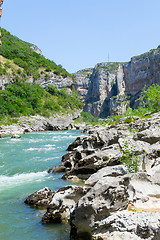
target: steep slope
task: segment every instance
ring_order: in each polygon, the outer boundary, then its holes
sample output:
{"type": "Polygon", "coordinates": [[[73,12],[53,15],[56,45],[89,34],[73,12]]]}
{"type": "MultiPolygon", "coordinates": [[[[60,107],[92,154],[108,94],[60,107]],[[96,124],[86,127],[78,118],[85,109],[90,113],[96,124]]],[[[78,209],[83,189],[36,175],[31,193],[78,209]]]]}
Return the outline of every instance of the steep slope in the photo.
{"type": "Polygon", "coordinates": [[[149,86],[154,83],[160,84],[160,47],[159,45],[157,49],[150,50],[150,51],[139,56],[133,57],[129,63],[123,66],[124,79],[125,83],[125,93],[128,94],[134,95],[140,91],[144,86],[149,86]]]}
{"type": "Polygon", "coordinates": [[[80,99],[84,102],[86,99],[86,95],[87,95],[90,82],[90,78],[93,72],[93,68],[87,68],[82,70],[81,70],[77,72],[74,74],[72,74],[72,76],[76,81],[74,82],[74,86],[76,90],[79,94],[80,95],[80,99]]]}
{"type": "MultiPolygon", "coordinates": [[[[91,74],[88,80],[88,89],[87,94],[84,96],[85,100],[85,104],[84,111],[92,113],[96,117],[105,117],[109,115],[118,114],[122,113],[128,108],[130,104],[134,108],[134,100],[145,86],[147,87],[153,84],[160,84],[160,46],[159,45],[157,49],[150,50],[150,51],[139,56],[133,57],[129,63],[100,63],[96,65],[91,74]]],[[[74,75],[78,83],[78,73],[74,75]]]]}
{"type": "Polygon", "coordinates": [[[72,76],[76,79],[76,85],[78,85],[77,90],[79,90],[82,84],[80,86],[80,82],[87,83],[83,97],[85,104],[84,111],[92,113],[92,115],[96,117],[99,116],[104,117],[108,115],[109,115],[109,100],[110,100],[112,96],[116,96],[117,94],[124,93],[123,76],[123,74],[122,63],[116,62],[112,63],[102,63],[96,64],[94,68],[90,73],[90,76],[88,73],[87,76],[83,72],[86,70],[81,70],[81,74],[78,72],[72,76]]]}
{"type": "Polygon", "coordinates": [[[74,111],[79,111],[82,109],[83,105],[78,96],[76,91],[73,88],[73,80],[70,74],[61,66],[45,58],[42,54],[41,50],[35,45],[25,42],[14,36],[4,29],[1,29],[2,33],[2,45],[0,48],[0,107],[0,124],[4,124],[16,122],[18,119],[12,119],[25,115],[36,115],[38,114],[42,116],[49,117],[58,114],[68,114],[74,111]]]}
{"type": "Polygon", "coordinates": [[[42,54],[40,49],[36,46],[27,42],[23,41],[16,37],[12,35],[7,31],[5,29],[1,29],[2,35],[2,45],[0,49],[1,60],[0,63],[0,86],[2,89],[9,84],[20,80],[24,80],[31,83],[38,83],[44,88],[53,83],[55,85],[59,88],[66,87],[69,89],[72,89],[73,81],[70,75],[61,65],[57,65],[56,63],[45,58],[42,54]]]}

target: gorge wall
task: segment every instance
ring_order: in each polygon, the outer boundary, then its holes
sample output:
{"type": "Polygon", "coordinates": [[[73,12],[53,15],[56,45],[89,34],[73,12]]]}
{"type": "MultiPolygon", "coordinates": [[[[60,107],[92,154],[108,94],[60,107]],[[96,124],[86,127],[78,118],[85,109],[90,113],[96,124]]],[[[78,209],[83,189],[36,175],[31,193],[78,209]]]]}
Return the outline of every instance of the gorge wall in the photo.
{"type": "Polygon", "coordinates": [[[154,83],[156,84],[160,84],[160,45],[158,48],[150,51],[139,56],[132,57],[130,63],[120,63],[116,62],[100,63],[96,65],[93,69],[90,69],[90,75],[86,74],[87,70],[80,71],[73,75],[76,80],[75,88],[81,95],[81,86],[83,85],[83,99],[82,99],[85,103],[84,111],[92,113],[93,116],[97,117],[105,117],[109,115],[116,114],[120,114],[126,110],[130,103],[129,98],[133,99],[133,97],[139,93],[145,86],[149,86],[154,83]],[[81,72],[81,76],[79,76],[79,72],[81,72]],[[81,79],[81,84],[79,80],[79,79],[81,79]],[[87,83],[85,85],[82,83],[87,83]]]}

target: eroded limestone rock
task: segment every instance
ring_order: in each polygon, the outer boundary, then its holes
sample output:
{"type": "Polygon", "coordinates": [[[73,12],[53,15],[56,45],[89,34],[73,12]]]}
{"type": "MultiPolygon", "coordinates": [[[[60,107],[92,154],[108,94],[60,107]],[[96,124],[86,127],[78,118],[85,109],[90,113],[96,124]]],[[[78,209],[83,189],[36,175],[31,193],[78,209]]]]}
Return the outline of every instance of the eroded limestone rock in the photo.
{"type": "Polygon", "coordinates": [[[29,205],[40,208],[47,208],[51,202],[53,197],[55,193],[55,192],[50,189],[47,187],[44,188],[34,193],[27,197],[25,201],[24,202],[29,205]]]}
{"type": "Polygon", "coordinates": [[[54,195],[47,209],[47,212],[43,215],[42,219],[42,223],[59,223],[68,221],[70,219],[70,215],[74,209],[76,204],[81,197],[87,192],[88,188],[84,187],[85,188],[81,187],[75,186],[71,185],[73,186],[67,186],[58,190],[54,195]]]}
{"type": "MultiPolygon", "coordinates": [[[[91,236],[95,231],[95,230],[100,228],[97,224],[97,220],[99,222],[103,221],[104,217],[108,217],[114,212],[120,210],[126,209],[128,205],[128,199],[129,195],[128,192],[129,178],[126,174],[126,176],[114,177],[102,177],[91,189],[86,195],[79,200],[77,206],[72,214],[71,219],[71,239],[79,239],[80,236],[84,236],[86,233],[91,236]]],[[[85,239],[90,239],[89,237],[85,239]]]]}

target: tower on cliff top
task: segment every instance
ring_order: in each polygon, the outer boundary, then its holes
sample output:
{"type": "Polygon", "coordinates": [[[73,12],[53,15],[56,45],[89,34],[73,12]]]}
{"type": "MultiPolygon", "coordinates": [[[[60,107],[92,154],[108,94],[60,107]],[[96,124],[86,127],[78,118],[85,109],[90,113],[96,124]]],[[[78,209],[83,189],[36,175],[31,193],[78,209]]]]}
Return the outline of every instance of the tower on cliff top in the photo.
{"type": "MultiPolygon", "coordinates": [[[[0,0],[0,19],[1,21],[2,12],[2,8],[1,7],[3,3],[4,0],[0,0]]],[[[2,45],[1,38],[1,31],[0,34],[0,47],[2,45]]]]}

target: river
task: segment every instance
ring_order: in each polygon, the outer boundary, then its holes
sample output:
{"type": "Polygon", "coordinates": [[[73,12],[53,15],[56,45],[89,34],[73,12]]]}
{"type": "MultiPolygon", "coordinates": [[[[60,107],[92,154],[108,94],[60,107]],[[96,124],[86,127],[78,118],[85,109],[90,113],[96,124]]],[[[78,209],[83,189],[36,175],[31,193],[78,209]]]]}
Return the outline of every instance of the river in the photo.
{"type": "Polygon", "coordinates": [[[59,164],[63,155],[65,154],[65,150],[69,144],[75,140],[77,136],[82,134],[78,131],[60,131],[56,132],[43,132],[29,133],[24,135],[19,139],[12,139],[8,137],[6,138],[0,139],[0,240],[44,240],[69,240],[69,228],[67,224],[61,224],[63,225],[55,224],[45,225],[41,224],[41,218],[45,211],[32,208],[24,203],[26,197],[34,192],[46,186],[54,190],[69,184],[61,179],[62,174],[58,173],[54,174],[48,174],[47,171],[50,168],[59,164]]]}

